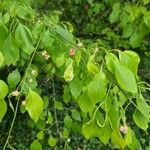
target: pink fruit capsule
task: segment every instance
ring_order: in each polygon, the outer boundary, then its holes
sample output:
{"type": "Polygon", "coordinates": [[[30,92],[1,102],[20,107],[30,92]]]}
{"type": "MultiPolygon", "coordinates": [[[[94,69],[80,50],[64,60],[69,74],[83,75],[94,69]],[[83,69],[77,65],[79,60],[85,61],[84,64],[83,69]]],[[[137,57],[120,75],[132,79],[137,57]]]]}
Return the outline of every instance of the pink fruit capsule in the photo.
{"type": "Polygon", "coordinates": [[[75,54],[75,50],[72,48],[70,48],[69,53],[70,56],[74,56],[75,54]]]}

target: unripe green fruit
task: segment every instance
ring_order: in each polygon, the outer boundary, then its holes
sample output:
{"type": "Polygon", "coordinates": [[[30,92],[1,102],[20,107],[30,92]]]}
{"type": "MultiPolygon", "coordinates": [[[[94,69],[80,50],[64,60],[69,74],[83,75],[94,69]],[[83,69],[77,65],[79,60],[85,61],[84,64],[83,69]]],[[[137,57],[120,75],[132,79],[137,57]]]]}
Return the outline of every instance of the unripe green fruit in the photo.
{"type": "Polygon", "coordinates": [[[4,99],[6,96],[8,92],[8,87],[6,83],[2,80],[0,80],[0,99],[4,99]]]}

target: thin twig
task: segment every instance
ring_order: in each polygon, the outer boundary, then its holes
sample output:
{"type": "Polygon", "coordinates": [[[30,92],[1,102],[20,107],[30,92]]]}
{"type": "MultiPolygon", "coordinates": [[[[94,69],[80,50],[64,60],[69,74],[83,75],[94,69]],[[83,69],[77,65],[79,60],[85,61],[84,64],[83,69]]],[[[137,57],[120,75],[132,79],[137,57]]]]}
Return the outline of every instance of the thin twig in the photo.
{"type": "MultiPolygon", "coordinates": [[[[55,122],[57,130],[57,133],[59,133],[58,125],[57,114],[55,106],[54,109],[55,122]]],[[[53,77],[52,78],[53,91],[53,98],[55,104],[56,98],[55,85],[53,77]]]]}

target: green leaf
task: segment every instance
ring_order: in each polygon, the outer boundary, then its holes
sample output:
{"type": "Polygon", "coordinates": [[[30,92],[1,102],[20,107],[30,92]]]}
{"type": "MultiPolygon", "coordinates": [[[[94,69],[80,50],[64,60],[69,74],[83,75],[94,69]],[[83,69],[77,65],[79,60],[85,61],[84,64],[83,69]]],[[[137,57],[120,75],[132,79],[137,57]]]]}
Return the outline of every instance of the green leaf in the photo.
{"type": "Polygon", "coordinates": [[[118,102],[117,106],[120,107],[118,106],[122,107],[128,99],[127,98],[124,93],[120,91],[119,93],[118,91],[118,99],[117,104],[118,102]]]}
{"type": "Polygon", "coordinates": [[[45,26],[43,22],[36,22],[34,28],[33,29],[33,33],[34,39],[38,40],[37,39],[41,36],[41,33],[42,35],[45,29],[45,26]]]}
{"type": "Polygon", "coordinates": [[[125,139],[123,139],[119,133],[119,131],[118,130],[114,130],[112,133],[111,138],[112,143],[116,145],[117,146],[119,147],[117,148],[124,149],[126,147],[126,143],[125,139]]]}
{"type": "Polygon", "coordinates": [[[46,126],[46,123],[45,118],[42,118],[43,117],[45,117],[41,115],[41,117],[41,119],[40,117],[36,123],[37,128],[41,130],[44,130],[46,126]]]}
{"type": "Polygon", "coordinates": [[[40,131],[37,135],[38,140],[42,140],[44,135],[43,131],[40,131]]]}
{"type": "MultiPolygon", "coordinates": [[[[23,4],[18,2],[17,5],[17,7],[15,7],[15,12],[17,16],[21,18],[26,20],[27,19],[32,19],[33,20],[35,16],[35,12],[32,8],[31,10],[31,1],[29,0],[27,0],[23,2],[23,4]]],[[[14,9],[14,8],[12,5],[13,9],[14,9]]]]}
{"type": "Polygon", "coordinates": [[[5,59],[4,60],[4,64],[10,65],[11,64],[15,65],[16,63],[20,58],[20,54],[19,49],[16,43],[16,41],[14,41],[14,40],[11,35],[12,34],[9,34],[4,43],[2,48],[2,52],[5,59]]]}
{"type": "Polygon", "coordinates": [[[108,115],[112,129],[114,130],[118,127],[120,120],[120,113],[119,113],[117,109],[116,111],[116,106],[113,104],[111,104],[109,110],[108,115]]]}
{"type": "Polygon", "coordinates": [[[4,57],[2,53],[0,51],[0,67],[3,65],[4,61],[4,57]]]}
{"type": "Polygon", "coordinates": [[[127,4],[125,10],[128,14],[129,12],[129,16],[128,21],[134,23],[135,20],[140,17],[141,13],[140,15],[140,11],[139,7],[130,5],[127,4]]]}
{"type": "Polygon", "coordinates": [[[127,145],[130,145],[132,142],[132,132],[131,128],[128,128],[127,134],[125,136],[125,140],[127,145]]]}
{"type": "Polygon", "coordinates": [[[5,115],[7,111],[7,104],[4,99],[0,99],[0,122],[2,122],[2,120],[5,115]]]}
{"type": "Polygon", "coordinates": [[[80,107],[82,111],[86,113],[87,112],[89,112],[93,110],[94,106],[89,97],[87,92],[84,92],[84,94],[83,92],[79,98],[79,101],[78,102],[80,107]]]}
{"type": "Polygon", "coordinates": [[[127,24],[124,26],[123,27],[123,37],[127,38],[131,36],[135,30],[136,26],[132,23],[131,24],[127,24]]]}
{"type": "Polygon", "coordinates": [[[82,84],[80,80],[76,77],[70,82],[70,83],[69,87],[72,95],[77,99],[79,96],[82,90],[83,85],[82,84]]]}
{"type": "Polygon", "coordinates": [[[99,72],[99,68],[98,67],[94,62],[94,60],[95,54],[91,56],[90,57],[87,63],[87,67],[88,71],[94,74],[97,74],[99,72]]]}
{"type": "Polygon", "coordinates": [[[54,120],[51,113],[49,111],[48,114],[48,119],[47,120],[49,124],[52,124],[53,120],[54,120]]]}
{"type": "Polygon", "coordinates": [[[30,29],[20,23],[19,24],[16,29],[15,34],[15,39],[19,45],[20,45],[24,52],[30,55],[34,50],[34,48],[32,42],[32,37],[33,39],[32,34],[30,30],[30,29]]]}
{"type": "Polygon", "coordinates": [[[139,111],[148,119],[150,118],[150,107],[144,98],[140,98],[136,100],[137,106],[139,111]]]}
{"type": "Polygon", "coordinates": [[[79,112],[78,111],[74,109],[75,110],[71,110],[72,116],[72,118],[78,121],[81,121],[81,117],[79,112]]]}
{"type": "Polygon", "coordinates": [[[56,63],[56,64],[58,68],[62,66],[65,62],[65,58],[64,54],[62,55],[58,57],[57,56],[56,63]]]}
{"type": "Polygon", "coordinates": [[[69,86],[65,85],[64,87],[63,94],[63,99],[65,103],[68,103],[70,100],[70,93],[69,86]]]}
{"type": "MultiPolygon", "coordinates": [[[[144,22],[149,28],[150,26],[150,12],[149,11],[144,13],[144,17],[143,20],[144,18],[144,22]]],[[[150,3],[150,0],[149,1],[150,3]]]]}
{"type": "Polygon", "coordinates": [[[38,140],[34,140],[31,144],[30,146],[30,150],[42,150],[42,146],[40,142],[38,140]]]}
{"type": "Polygon", "coordinates": [[[95,103],[96,105],[96,103],[101,101],[104,100],[105,94],[106,96],[107,88],[107,83],[105,75],[102,71],[97,75],[96,75],[95,79],[88,85],[88,93],[89,97],[94,105],[95,103]]]}
{"type": "Polygon", "coordinates": [[[66,115],[64,119],[64,123],[67,128],[68,126],[68,129],[71,129],[73,122],[73,121],[69,115],[66,115]]]}
{"type": "Polygon", "coordinates": [[[120,3],[118,2],[119,3],[115,3],[113,6],[113,10],[110,16],[110,22],[113,23],[117,21],[118,21],[120,15],[122,10],[121,9],[120,3]]]}
{"type": "Polygon", "coordinates": [[[57,141],[58,140],[51,135],[49,139],[48,140],[48,144],[52,147],[54,147],[56,145],[57,141]]]}
{"type": "Polygon", "coordinates": [[[6,83],[2,80],[0,80],[0,99],[4,99],[6,96],[8,92],[8,87],[6,83]]]}
{"type": "Polygon", "coordinates": [[[115,71],[115,75],[118,82],[121,87],[125,90],[132,93],[137,93],[137,86],[135,78],[133,73],[127,68],[123,66],[117,62],[114,63],[115,71]]]}
{"type": "Polygon", "coordinates": [[[48,29],[44,34],[42,38],[42,43],[45,47],[46,48],[50,48],[54,41],[54,39],[51,35],[48,29]]]}
{"type": "Polygon", "coordinates": [[[61,57],[62,55],[61,62],[62,64],[63,61],[62,60],[65,59],[65,61],[67,65],[66,66],[67,66],[72,62],[70,61],[71,59],[72,58],[68,59],[66,59],[67,55],[66,55],[68,47],[67,45],[61,37],[60,41],[59,39],[55,40],[51,47],[52,48],[47,49],[48,51],[48,53],[55,64],[59,67],[61,65],[58,65],[58,57],[61,57]],[[70,62],[67,64],[68,60],[70,62]],[[62,54],[63,56],[64,54],[64,58],[63,58],[62,54]]]}
{"type": "Polygon", "coordinates": [[[139,47],[143,37],[141,37],[141,36],[138,32],[134,32],[130,37],[130,41],[129,41],[131,46],[134,48],[139,47]]]}
{"type": "Polygon", "coordinates": [[[110,72],[115,73],[114,64],[113,66],[113,61],[119,62],[117,61],[119,61],[117,57],[113,54],[111,53],[109,53],[105,56],[107,68],[110,72]]]}
{"type": "Polygon", "coordinates": [[[142,21],[136,28],[136,32],[133,33],[130,38],[130,45],[134,48],[138,47],[142,44],[140,43],[144,43],[143,42],[144,37],[148,35],[150,31],[147,25],[142,21]]]}
{"type": "Polygon", "coordinates": [[[99,111],[97,111],[96,114],[95,118],[98,125],[101,127],[104,125],[105,121],[103,114],[99,111]]]}
{"type": "Polygon", "coordinates": [[[57,101],[55,101],[54,104],[54,108],[56,108],[58,110],[63,110],[63,106],[61,102],[57,101]]]}
{"type": "Polygon", "coordinates": [[[74,76],[73,69],[73,62],[71,62],[64,73],[64,77],[65,81],[69,81],[73,80],[74,76]]]}
{"type": "Polygon", "coordinates": [[[75,59],[76,61],[78,67],[81,61],[81,57],[82,59],[81,55],[81,51],[77,51],[75,57],[75,59]]]}
{"type": "Polygon", "coordinates": [[[88,124],[84,124],[82,127],[82,131],[84,136],[88,139],[95,137],[98,137],[99,132],[99,128],[100,128],[95,121],[93,121],[88,124]]]}
{"type": "Polygon", "coordinates": [[[149,2],[150,4],[150,0],[143,0],[144,5],[148,4],[149,2]]]}
{"type": "Polygon", "coordinates": [[[27,96],[26,99],[26,104],[25,106],[31,118],[36,122],[37,122],[43,110],[43,102],[41,98],[38,94],[39,93],[33,92],[35,91],[30,91],[27,96]]]}
{"type": "Polygon", "coordinates": [[[21,86],[22,87],[22,91],[26,93],[27,93],[31,90],[36,90],[37,85],[37,81],[29,77],[25,79],[27,80],[24,82],[23,83],[21,86]]]}
{"type": "Polygon", "coordinates": [[[108,121],[107,121],[104,127],[101,127],[100,130],[99,139],[105,144],[107,144],[108,143],[111,136],[111,134],[112,130],[110,125],[108,121]]]}
{"type": "Polygon", "coordinates": [[[8,84],[10,88],[15,88],[18,83],[20,82],[21,78],[20,71],[19,73],[18,69],[17,69],[13,71],[8,75],[7,80],[8,84]]]}
{"type": "MultiPolygon", "coordinates": [[[[124,11],[120,14],[120,23],[123,28],[128,22],[129,20],[129,15],[126,11],[122,10],[124,11]]],[[[125,28],[126,28],[126,27],[125,26],[125,28]]],[[[129,32],[128,31],[128,33],[129,33],[129,32]]]]}
{"type": "Polygon", "coordinates": [[[134,122],[135,122],[138,127],[146,131],[148,127],[149,120],[138,110],[135,110],[134,114],[133,115],[134,122]]]}
{"type": "Polygon", "coordinates": [[[46,96],[44,96],[43,99],[43,108],[46,109],[48,108],[49,104],[49,98],[46,96]]]}
{"type": "Polygon", "coordinates": [[[131,70],[129,71],[133,71],[132,72],[136,77],[137,75],[138,67],[140,60],[139,55],[132,51],[125,51],[123,52],[119,52],[119,57],[121,65],[125,66],[127,68],[131,70]]]}
{"type": "Polygon", "coordinates": [[[135,134],[133,130],[131,130],[132,137],[132,141],[129,145],[128,143],[128,146],[131,150],[142,149],[140,143],[136,137],[135,134]]]}
{"type": "Polygon", "coordinates": [[[93,4],[91,3],[95,0],[88,0],[86,1],[90,4],[93,4]]]}
{"type": "Polygon", "coordinates": [[[5,40],[7,39],[8,35],[8,31],[7,27],[3,24],[0,24],[0,34],[1,32],[0,37],[0,45],[2,46],[3,45],[5,40]]]}
{"type": "Polygon", "coordinates": [[[109,141],[111,134],[111,129],[108,123],[105,123],[107,124],[103,127],[99,127],[95,121],[95,120],[91,121],[90,123],[86,124],[83,125],[82,128],[83,135],[88,139],[95,137],[97,137],[105,144],[109,141]]]}
{"type": "Polygon", "coordinates": [[[68,128],[64,128],[63,133],[63,138],[68,139],[69,135],[69,133],[67,129],[68,128]]]}
{"type": "Polygon", "coordinates": [[[62,27],[57,25],[56,29],[54,30],[66,40],[70,42],[74,43],[73,39],[73,35],[67,30],[63,28],[62,27]]]}

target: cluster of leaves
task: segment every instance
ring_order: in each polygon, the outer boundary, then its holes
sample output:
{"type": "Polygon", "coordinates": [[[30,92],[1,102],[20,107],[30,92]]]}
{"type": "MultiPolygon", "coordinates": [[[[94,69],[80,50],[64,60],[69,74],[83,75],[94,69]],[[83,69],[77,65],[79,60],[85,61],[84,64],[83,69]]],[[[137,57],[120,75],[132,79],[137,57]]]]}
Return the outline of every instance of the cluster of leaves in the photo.
{"type": "MultiPolygon", "coordinates": [[[[20,111],[23,115],[29,114],[28,117],[30,127],[38,127],[39,131],[30,146],[31,150],[42,150],[42,141],[46,141],[50,147],[55,147],[57,143],[60,139],[64,141],[64,149],[69,149],[68,143],[71,132],[78,132],[83,135],[88,139],[96,137],[105,144],[110,143],[121,149],[127,148],[135,150],[141,147],[129,119],[126,115],[132,107],[131,117],[137,127],[147,132],[150,115],[150,111],[149,100],[144,96],[144,92],[149,89],[149,85],[145,82],[141,82],[137,73],[140,60],[139,56],[134,51],[121,51],[117,49],[113,49],[104,47],[99,42],[96,46],[86,46],[73,36],[73,29],[71,25],[66,23],[60,22],[57,11],[48,12],[44,14],[40,13],[35,9],[31,8],[33,2],[29,0],[20,0],[16,1],[12,0],[5,0],[0,3],[0,46],[1,44],[0,55],[0,119],[2,123],[9,107],[14,114],[8,136],[3,148],[5,150],[7,146],[11,149],[10,136],[15,122],[16,116],[20,111]],[[57,81],[61,83],[61,88],[64,87],[59,100],[57,96],[56,83],[57,81]],[[59,120],[58,115],[58,111],[63,112],[64,116],[59,120]],[[56,134],[52,133],[51,126],[56,126],[56,134]],[[64,124],[61,132],[58,128],[60,124],[64,124]]],[[[118,3],[113,7],[119,11],[113,11],[110,17],[113,23],[120,14],[121,3],[118,3]]],[[[93,1],[88,1],[91,5],[93,1]]]]}
{"type": "Polygon", "coordinates": [[[100,1],[102,2],[91,0],[78,0],[72,1],[68,0],[50,1],[47,0],[43,1],[38,0],[36,7],[46,10],[52,9],[56,9],[62,12],[60,16],[63,21],[65,20],[70,22],[74,25],[75,29],[75,33],[77,37],[84,39],[84,40],[88,38],[93,41],[94,40],[104,47],[108,47],[109,46],[115,48],[128,49],[132,49],[140,54],[142,58],[141,62],[141,66],[146,66],[140,68],[140,73],[146,80],[150,81],[149,74],[150,69],[149,68],[149,37],[148,39],[149,31],[149,1],[147,0],[122,1],[118,0],[114,0],[110,1],[106,0],[100,1]]]}
{"type": "Polygon", "coordinates": [[[42,8],[47,9],[51,7],[57,8],[62,11],[61,15],[63,20],[71,20],[73,24],[77,27],[76,35],[80,37],[86,38],[90,37],[94,39],[97,38],[101,39],[101,43],[103,46],[109,44],[105,42],[108,41],[111,46],[126,49],[134,48],[139,49],[139,48],[143,51],[147,51],[148,47],[149,47],[148,43],[149,39],[148,37],[150,24],[149,21],[149,0],[143,0],[126,1],[114,0],[110,1],[106,0],[100,1],[102,2],[91,0],[78,0],[72,1],[68,0],[62,1],[64,0],[60,0],[57,2],[52,1],[50,2],[45,0],[43,3],[42,8]]]}

